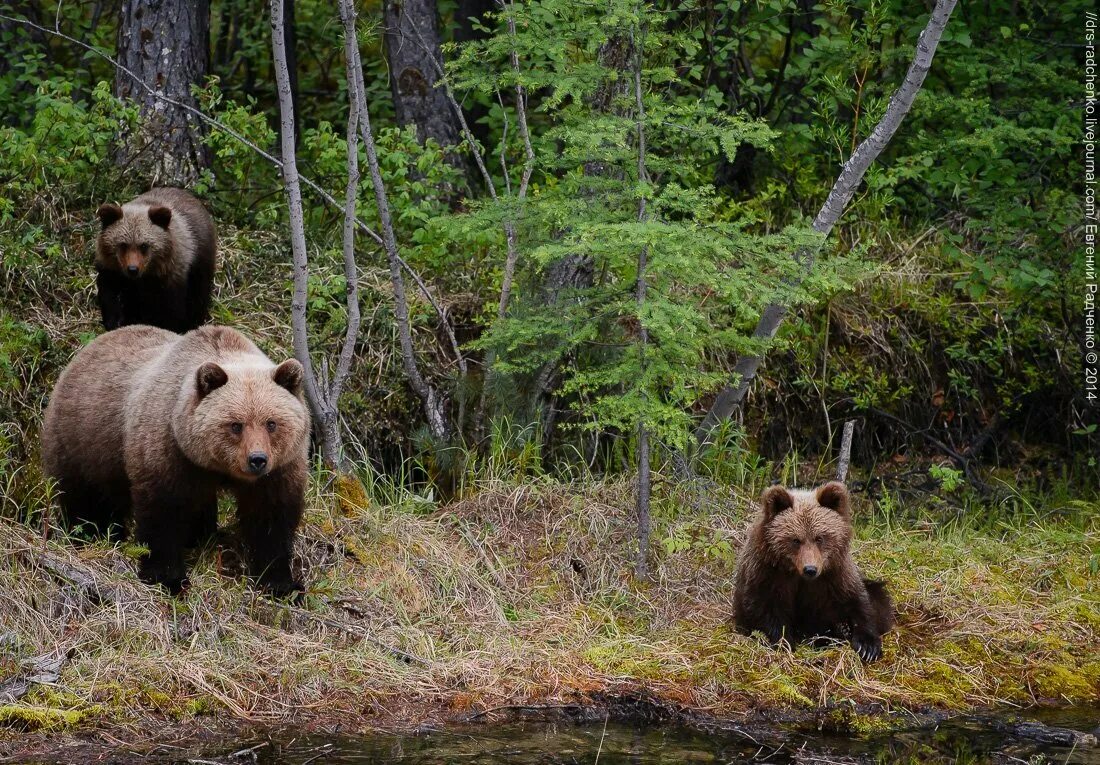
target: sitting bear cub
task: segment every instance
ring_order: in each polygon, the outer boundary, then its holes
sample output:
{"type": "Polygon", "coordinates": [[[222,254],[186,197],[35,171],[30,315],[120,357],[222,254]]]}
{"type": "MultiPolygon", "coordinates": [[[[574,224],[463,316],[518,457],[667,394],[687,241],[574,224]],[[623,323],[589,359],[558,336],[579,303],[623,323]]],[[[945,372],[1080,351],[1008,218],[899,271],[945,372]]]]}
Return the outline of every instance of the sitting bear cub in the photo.
{"type": "Polygon", "coordinates": [[[136,540],[149,548],[139,567],[142,579],[178,593],[185,580],[184,547],[216,529],[217,491],[225,488],[235,494],[239,526],[250,574],[278,596],[302,589],[293,579],[290,566],[294,536],[302,514],[308,464],[309,415],[302,399],[303,368],[294,358],[275,365],[248,339],[229,327],[202,327],[183,336],[149,326],[137,325],[105,333],[80,351],[60,376],[46,410],[41,441],[45,471],[59,483],[63,519],[70,525],[81,524],[100,534],[123,528],[133,514],[136,540]]]}
{"type": "Polygon", "coordinates": [[[789,490],[779,485],[768,488],[761,498],[761,508],[740,555],[736,572],[734,617],[738,630],[746,635],[759,629],[773,644],[784,638],[795,641],[817,638],[847,638],[863,660],[872,662],[881,656],[881,636],[894,626],[893,606],[882,582],[862,579],[849,551],[852,532],[848,491],[842,482],[830,482],[813,491],[789,490]]]}

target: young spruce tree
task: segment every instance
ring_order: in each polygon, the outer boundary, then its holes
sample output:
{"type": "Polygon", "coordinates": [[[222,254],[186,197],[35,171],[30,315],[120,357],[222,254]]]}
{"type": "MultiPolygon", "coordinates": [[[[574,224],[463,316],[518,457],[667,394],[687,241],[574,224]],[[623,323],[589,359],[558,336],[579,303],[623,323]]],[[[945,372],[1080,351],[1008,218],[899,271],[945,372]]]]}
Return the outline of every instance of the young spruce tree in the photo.
{"type": "MultiPolygon", "coordinates": [[[[486,155],[501,157],[499,187],[510,191],[437,223],[454,241],[492,228],[500,232],[500,253],[503,266],[506,225],[515,228],[517,257],[510,303],[478,343],[493,360],[493,379],[499,391],[523,391],[534,401],[547,380],[553,380],[553,395],[571,414],[566,425],[625,443],[639,468],[637,572],[646,573],[649,524],[650,443],[680,450],[688,448],[694,411],[722,382],[731,356],[755,350],[749,335],[763,305],[779,297],[795,301],[787,282],[797,268],[790,253],[816,240],[807,227],[762,234],[738,218],[737,208],[717,196],[709,180],[720,155],[731,159],[742,141],[766,149],[773,134],[763,123],[720,112],[707,103],[681,94],[673,62],[691,60],[697,45],[689,30],[673,30],[654,6],[634,0],[538,0],[521,5],[504,1],[494,36],[462,47],[450,71],[451,87],[486,91],[502,104],[499,116],[514,128],[503,132],[505,145],[486,155]],[[515,117],[528,118],[536,164],[530,192],[521,199],[512,193],[527,158],[515,117]],[[528,114],[508,115],[500,95],[515,92],[528,114]],[[552,276],[563,262],[585,277],[556,283],[552,276]]],[[[499,395],[493,414],[515,414],[515,396],[499,395]]],[[[809,284],[816,291],[833,279],[821,271],[809,284]]]]}

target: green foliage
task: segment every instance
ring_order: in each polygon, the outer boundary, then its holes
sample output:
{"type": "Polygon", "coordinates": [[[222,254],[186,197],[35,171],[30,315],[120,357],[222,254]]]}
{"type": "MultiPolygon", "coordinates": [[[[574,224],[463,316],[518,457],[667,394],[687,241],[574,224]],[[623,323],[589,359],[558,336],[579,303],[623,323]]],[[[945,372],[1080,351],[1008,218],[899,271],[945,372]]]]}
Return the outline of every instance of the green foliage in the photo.
{"type": "MultiPolygon", "coordinates": [[[[482,38],[443,47],[449,80],[477,137],[499,196],[495,202],[453,149],[417,143],[414,128],[394,125],[376,3],[359,8],[366,83],[382,167],[405,260],[425,277],[465,343],[473,372],[466,380],[452,369],[450,350],[422,355],[428,375],[449,393],[458,427],[471,437],[480,353],[495,355],[485,432],[521,431],[545,472],[618,470],[633,457],[630,433],[644,421],[662,442],[680,446],[740,354],[761,349],[748,337],[762,305],[776,298],[795,306],[775,343],[743,425],[725,434],[696,468],[720,481],[757,482],[768,461],[792,450],[823,452],[837,414],[887,412],[918,431],[934,420],[946,443],[961,450],[997,416],[1005,423],[997,435],[1029,448],[991,448],[982,458],[1063,463],[1095,473],[1098,435],[1076,397],[1075,256],[1078,68],[1069,34],[1088,5],[998,1],[955,11],[915,106],[827,242],[815,273],[796,292],[785,285],[796,249],[815,243],[804,228],[847,158],[880,117],[908,65],[929,8],[894,0],[830,0],[817,4],[704,0],[692,4],[539,0],[500,8],[480,21],[482,38]],[[519,263],[507,318],[496,321],[506,253],[504,223],[516,222],[519,263]],[[527,196],[516,195],[526,158],[514,102],[514,87],[523,86],[536,164],[527,196]],[[639,305],[635,294],[640,253],[647,254],[646,299],[639,305]],[[556,286],[562,264],[572,263],[591,278],[556,286]],[[647,139],[646,178],[637,173],[639,121],[647,139]],[[638,119],[633,73],[638,53],[645,120],[638,119]]],[[[86,256],[95,205],[140,191],[111,160],[111,143],[122,129],[136,129],[136,111],[109,95],[114,71],[102,58],[45,33],[5,23],[0,34],[7,55],[0,69],[0,256],[4,277],[3,344],[19,350],[22,334],[46,333],[56,363],[95,328],[48,327],[28,306],[87,298],[86,256]]],[[[194,90],[204,111],[264,150],[277,155],[268,20],[242,0],[211,3],[211,77],[194,90]]],[[[342,43],[331,3],[296,2],[301,169],[338,199],[343,198],[345,152],[342,43]]],[[[223,131],[209,131],[215,169],[197,185],[244,258],[285,256],[285,210],[277,168],[223,131]]],[[[304,191],[314,270],[309,285],[311,337],[327,345],[336,339],[346,317],[338,212],[304,191]]],[[[380,350],[388,395],[348,391],[349,418],[402,454],[419,428],[401,386],[390,333],[364,339],[361,356],[380,350]],[[406,402],[384,416],[370,413],[374,397],[406,402]]],[[[113,16],[84,5],[31,1],[15,11],[113,54],[117,30],[113,16]]],[[[894,420],[879,420],[857,460],[869,463],[919,442],[894,420]]],[[[215,304],[217,320],[237,324],[255,308],[242,263],[223,264],[238,293],[215,304]]],[[[0,379],[39,399],[56,369],[25,370],[23,356],[9,352],[0,379]]],[[[410,309],[424,349],[442,338],[434,308],[419,300],[410,309]]],[[[366,280],[361,307],[382,325],[390,296],[383,281],[366,280]]],[[[364,172],[358,203],[360,218],[377,225],[373,191],[364,172]]],[[[359,238],[360,265],[371,269],[383,261],[374,242],[359,238]]],[[[259,299],[285,314],[288,279],[259,299]]],[[[441,4],[443,38],[452,36],[461,8],[441,4]]],[[[436,443],[431,465],[469,463],[436,443]]],[[[11,417],[27,433],[34,417],[20,413],[11,417]]]]}
{"type": "MultiPolygon", "coordinates": [[[[630,433],[642,422],[662,441],[683,448],[690,430],[692,407],[726,380],[725,370],[714,361],[753,348],[748,336],[764,304],[779,299],[795,302],[845,284],[834,264],[796,291],[789,284],[798,266],[792,254],[819,242],[809,231],[792,225],[773,233],[758,232],[725,206],[709,180],[708,163],[718,156],[732,158],[741,143],[766,149],[775,135],[761,122],[720,111],[708,102],[675,93],[676,62],[698,51],[692,35],[666,32],[654,6],[620,1],[609,6],[548,0],[509,9],[518,31],[513,37],[503,19],[495,36],[460,49],[451,73],[457,86],[491,92],[521,86],[542,96],[537,116],[542,128],[535,140],[537,163],[532,197],[484,204],[440,224],[458,236],[517,220],[520,288],[506,320],[494,323],[474,347],[494,350],[497,371],[523,381],[550,367],[562,369],[555,393],[570,403],[577,427],[598,432],[630,433]],[[557,264],[580,258],[594,278],[548,300],[545,285],[557,264]],[[645,254],[645,299],[637,299],[640,256],[645,254]],[[639,171],[640,131],[645,141],[644,174],[639,171]],[[521,63],[518,73],[508,64],[513,46],[521,63]]],[[[522,164],[519,146],[512,142],[498,151],[516,153],[511,174],[522,164]]],[[[497,238],[496,255],[503,257],[503,237],[497,238]]]]}
{"type": "Polygon", "coordinates": [[[110,145],[121,125],[135,125],[137,111],[112,97],[106,82],[96,87],[88,100],[73,98],[73,84],[59,78],[39,82],[34,93],[24,101],[31,117],[25,127],[0,126],[0,142],[5,148],[0,154],[0,177],[4,177],[5,191],[0,200],[0,222],[9,224],[26,213],[26,207],[39,207],[66,203],[114,190],[117,175],[110,161],[110,145]]]}
{"type": "Polygon", "coordinates": [[[938,482],[943,491],[950,493],[955,491],[964,484],[964,476],[963,472],[945,465],[932,464],[929,468],[929,475],[938,482]]]}

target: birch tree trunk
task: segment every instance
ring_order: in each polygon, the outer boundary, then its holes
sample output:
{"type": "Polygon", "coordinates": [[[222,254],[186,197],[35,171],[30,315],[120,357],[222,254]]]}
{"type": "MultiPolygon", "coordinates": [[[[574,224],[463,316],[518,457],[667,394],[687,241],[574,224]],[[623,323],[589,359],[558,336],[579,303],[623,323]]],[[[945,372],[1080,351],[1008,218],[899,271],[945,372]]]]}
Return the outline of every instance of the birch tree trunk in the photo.
{"type": "MultiPolygon", "coordinates": [[[[917,43],[915,55],[902,84],[891,97],[886,113],[868,137],[858,147],[846,163],[811,226],[823,236],[829,234],[862,181],[865,174],[893,137],[908,112],[928,73],[939,41],[956,4],[956,0],[938,0],[930,18],[917,43]]],[[[763,361],[763,354],[743,356],[736,365],[730,383],[721,391],[696,432],[697,441],[704,442],[717,425],[731,416],[740,406],[763,361]]],[[[752,337],[761,342],[767,342],[774,338],[787,312],[785,304],[769,304],[763,311],[752,337]]],[[[801,274],[794,282],[799,284],[812,269],[817,250],[803,249],[794,255],[801,265],[801,274]]]]}
{"type": "MultiPolygon", "coordinates": [[[[636,576],[640,578],[648,576],[648,562],[651,527],[650,501],[651,497],[651,475],[649,431],[643,415],[637,426],[638,442],[638,479],[636,503],[637,536],[638,548],[635,569],[636,576]]],[[[635,50],[633,76],[635,95],[637,150],[637,180],[639,184],[647,183],[645,115],[641,77],[642,63],[642,46],[640,41],[632,40],[632,46],[635,50]]],[[[639,250],[635,299],[639,321],[639,342],[641,350],[641,366],[645,369],[645,356],[649,340],[648,329],[642,317],[646,299],[648,247],[644,246],[639,250]]],[[[647,199],[644,194],[639,198],[637,218],[638,222],[645,222],[647,215],[647,199]]]]}
{"type": "Polygon", "coordinates": [[[360,115],[354,88],[359,84],[349,78],[349,113],[347,127],[347,181],[344,206],[343,253],[348,318],[344,338],[334,372],[329,378],[327,363],[322,363],[321,380],[317,375],[312,360],[307,328],[307,292],[309,265],[305,234],[301,183],[296,160],[296,111],[294,103],[294,79],[291,75],[290,64],[294,59],[288,50],[294,36],[287,33],[286,22],[294,17],[284,4],[293,0],[271,0],[272,49],[280,115],[281,170],[288,204],[293,265],[293,291],[291,315],[295,357],[303,364],[305,395],[319,439],[323,460],[331,467],[346,471],[347,465],[339,423],[339,399],[352,365],[360,324],[358,277],[355,259],[356,207],[359,178],[358,155],[358,132],[360,115]]]}
{"type": "Polygon", "coordinates": [[[209,56],[209,0],[126,0],[121,4],[118,40],[118,61],[122,68],[116,70],[115,96],[132,100],[138,105],[143,123],[140,131],[122,137],[115,151],[115,162],[145,177],[151,185],[189,186],[195,182],[202,171],[210,167],[210,151],[203,145],[204,125],[188,110],[156,96],[161,94],[180,104],[197,107],[191,86],[202,84],[208,72],[209,56]]]}

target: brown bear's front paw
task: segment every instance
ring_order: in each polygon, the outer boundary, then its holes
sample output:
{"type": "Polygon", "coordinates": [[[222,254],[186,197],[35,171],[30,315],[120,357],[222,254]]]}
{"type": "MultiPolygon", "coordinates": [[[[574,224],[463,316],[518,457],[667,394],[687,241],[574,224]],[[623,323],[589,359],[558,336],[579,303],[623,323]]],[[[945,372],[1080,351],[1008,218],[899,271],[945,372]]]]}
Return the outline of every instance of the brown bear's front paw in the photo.
{"type": "Polygon", "coordinates": [[[161,586],[167,593],[177,597],[188,584],[185,570],[181,567],[149,564],[149,561],[143,561],[139,571],[139,576],[142,581],[148,584],[161,586]]]}
{"type": "Polygon", "coordinates": [[[881,638],[875,635],[868,633],[855,633],[852,638],[852,645],[861,659],[865,662],[872,662],[878,660],[882,654],[882,647],[881,638]]]}

